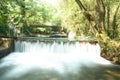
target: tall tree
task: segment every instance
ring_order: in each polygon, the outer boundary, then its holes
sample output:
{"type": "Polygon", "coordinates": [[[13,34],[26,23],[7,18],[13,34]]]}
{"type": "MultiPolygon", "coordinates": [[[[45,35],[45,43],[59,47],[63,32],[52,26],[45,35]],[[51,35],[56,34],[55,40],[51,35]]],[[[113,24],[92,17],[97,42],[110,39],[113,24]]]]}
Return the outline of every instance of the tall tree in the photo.
{"type": "MultiPolygon", "coordinates": [[[[106,11],[105,6],[103,0],[95,0],[95,15],[91,15],[87,10],[81,1],[82,0],[75,0],[79,7],[82,11],[84,15],[90,23],[91,24],[91,28],[93,29],[92,33],[93,32],[95,36],[98,41],[99,45],[100,43],[101,50],[101,54],[108,55],[109,55],[109,59],[113,59],[113,57],[118,57],[120,54],[119,55],[120,51],[120,44],[116,41],[111,38],[107,33],[107,30],[105,30],[109,28],[106,28],[105,21],[105,13],[106,11]]],[[[115,23],[114,24],[113,28],[114,27],[111,33],[114,33],[115,36],[115,25],[116,27],[115,23]]],[[[117,16],[117,12],[119,8],[120,7],[117,7],[116,12],[115,16],[116,14],[117,16]]],[[[115,22],[114,19],[116,20],[116,16],[115,18],[113,18],[113,22],[115,22]]],[[[110,16],[109,14],[108,16],[110,16]]]]}

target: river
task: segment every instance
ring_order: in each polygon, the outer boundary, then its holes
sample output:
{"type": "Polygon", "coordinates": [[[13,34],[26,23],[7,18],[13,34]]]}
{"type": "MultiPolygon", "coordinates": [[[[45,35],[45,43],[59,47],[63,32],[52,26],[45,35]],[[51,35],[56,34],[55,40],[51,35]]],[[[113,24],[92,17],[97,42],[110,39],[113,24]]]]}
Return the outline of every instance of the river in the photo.
{"type": "Polygon", "coordinates": [[[108,61],[100,57],[100,48],[98,44],[96,43],[93,44],[88,42],[82,42],[74,41],[76,42],[64,41],[53,41],[55,40],[49,41],[42,41],[38,40],[36,41],[16,41],[15,44],[15,51],[11,53],[5,57],[0,60],[0,80],[120,80],[120,67],[117,65],[115,65],[108,61]]]}

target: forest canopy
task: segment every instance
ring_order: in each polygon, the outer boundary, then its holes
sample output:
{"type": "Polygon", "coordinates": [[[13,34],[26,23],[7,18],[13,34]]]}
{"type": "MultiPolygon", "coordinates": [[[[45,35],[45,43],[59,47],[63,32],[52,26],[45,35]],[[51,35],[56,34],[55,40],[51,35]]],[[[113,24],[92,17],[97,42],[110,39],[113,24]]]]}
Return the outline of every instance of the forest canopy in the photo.
{"type": "MultiPolygon", "coordinates": [[[[0,18],[0,24],[1,28],[0,26],[1,29],[0,30],[2,31],[4,27],[5,26],[9,26],[10,24],[10,19],[13,18],[14,18],[14,27],[21,27],[25,29],[25,27],[27,27],[31,25],[53,25],[60,26],[61,20],[59,16],[57,15],[59,15],[58,8],[54,6],[50,3],[46,2],[48,1],[42,0],[11,0],[13,1],[7,0],[1,0],[0,3],[0,9],[1,7],[0,15],[1,13],[0,18]]],[[[5,35],[8,33],[4,33],[4,31],[0,33],[2,34],[0,35],[5,34],[5,35]]]]}

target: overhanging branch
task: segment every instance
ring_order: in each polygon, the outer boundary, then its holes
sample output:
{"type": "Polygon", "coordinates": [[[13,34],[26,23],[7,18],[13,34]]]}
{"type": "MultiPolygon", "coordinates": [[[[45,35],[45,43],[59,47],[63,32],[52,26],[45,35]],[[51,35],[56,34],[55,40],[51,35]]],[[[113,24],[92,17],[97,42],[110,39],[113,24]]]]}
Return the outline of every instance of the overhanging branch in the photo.
{"type": "Polygon", "coordinates": [[[87,11],[87,10],[83,5],[80,0],[75,0],[82,11],[87,11]]]}
{"type": "Polygon", "coordinates": [[[98,31],[98,30],[96,26],[95,19],[94,21],[93,15],[91,15],[83,5],[81,1],[79,0],[75,0],[79,7],[82,11],[84,16],[85,16],[90,23],[92,31],[94,34],[95,36],[96,34],[98,31]]]}

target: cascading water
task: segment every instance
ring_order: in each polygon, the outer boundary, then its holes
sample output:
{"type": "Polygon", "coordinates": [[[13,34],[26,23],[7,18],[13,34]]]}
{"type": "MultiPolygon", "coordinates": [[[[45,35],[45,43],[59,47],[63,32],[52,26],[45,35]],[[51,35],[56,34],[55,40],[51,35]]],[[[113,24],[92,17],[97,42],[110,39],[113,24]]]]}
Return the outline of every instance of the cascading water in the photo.
{"type": "MultiPolygon", "coordinates": [[[[100,57],[100,48],[98,44],[91,44],[87,42],[66,42],[62,41],[60,42],[54,41],[50,41],[42,42],[38,40],[39,41],[34,42],[20,41],[16,41],[15,44],[15,52],[14,52],[2,59],[0,65],[0,69],[3,69],[9,67],[6,71],[7,72],[0,72],[2,75],[0,80],[81,80],[103,80],[105,79],[84,78],[80,77],[80,71],[81,71],[83,66],[91,67],[92,70],[96,65],[110,65],[110,62],[100,57]],[[28,76],[26,79],[25,75],[29,74],[27,73],[34,75],[34,74],[37,75],[37,78],[28,79],[30,78],[28,76]]],[[[35,75],[34,77],[36,77],[35,75]]]]}

